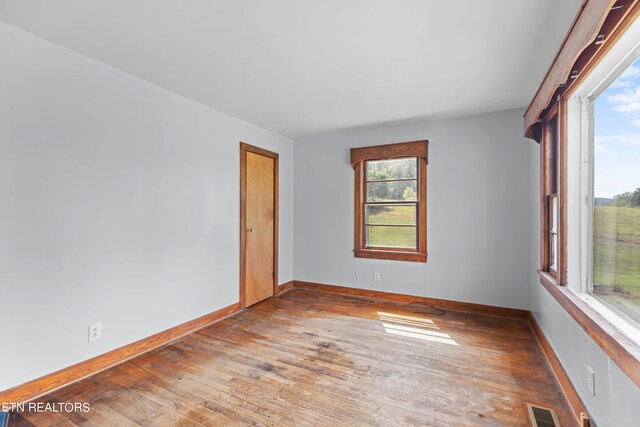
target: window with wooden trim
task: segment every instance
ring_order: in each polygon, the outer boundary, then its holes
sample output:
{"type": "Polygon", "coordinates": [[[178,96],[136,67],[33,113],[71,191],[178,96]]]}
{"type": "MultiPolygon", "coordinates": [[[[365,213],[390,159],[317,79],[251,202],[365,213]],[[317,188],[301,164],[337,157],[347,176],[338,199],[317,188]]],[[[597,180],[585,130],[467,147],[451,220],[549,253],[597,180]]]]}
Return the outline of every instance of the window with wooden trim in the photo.
{"type": "Polygon", "coordinates": [[[559,273],[561,264],[560,226],[560,182],[560,144],[558,128],[558,109],[556,105],[548,114],[544,123],[544,132],[542,140],[542,164],[543,168],[542,179],[542,199],[541,203],[542,211],[541,215],[542,223],[542,239],[541,251],[542,271],[549,273],[556,281],[560,281],[559,273]]]}
{"type": "Polygon", "coordinates": [[[426,223],[426,179],[428,151],[428,141],[418,141],[377,146],[355,148],[351,150],[351,160],[355,173],[355,257],[421,262],[427,261],[426,223]]]}
{"type": "Polygon", "coordinates": [[[640,2],[619,2],[586,2],[525,115],[525,135],[541,143],[541,257],[540,280],[543,286],[631,380],[640,388],[640,281],[640,267],[637,233],[640,222],[634,195],[639,186],[638,163],[640,152],[637,146],[639,75],[640,59],[640,2]]]}

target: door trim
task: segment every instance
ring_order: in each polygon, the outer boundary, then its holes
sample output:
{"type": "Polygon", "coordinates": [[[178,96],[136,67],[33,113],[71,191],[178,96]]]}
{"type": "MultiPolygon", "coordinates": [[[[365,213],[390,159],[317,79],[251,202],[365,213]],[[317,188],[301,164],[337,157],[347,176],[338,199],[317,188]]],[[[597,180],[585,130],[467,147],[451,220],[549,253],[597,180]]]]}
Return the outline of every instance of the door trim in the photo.
{"type": "Polygon", "coordinates": [[[273,284],[273,296],[277,295],[279,290],[278,285],[278,250],[279,220],[279,154],[274,152],[244,143],[240,141],[240,299],[240,308],[246,308],[246,189],[246,185],[247,153],[249,152],[274,159],[274,224],[273,249],[274,271],[273,284]]]}

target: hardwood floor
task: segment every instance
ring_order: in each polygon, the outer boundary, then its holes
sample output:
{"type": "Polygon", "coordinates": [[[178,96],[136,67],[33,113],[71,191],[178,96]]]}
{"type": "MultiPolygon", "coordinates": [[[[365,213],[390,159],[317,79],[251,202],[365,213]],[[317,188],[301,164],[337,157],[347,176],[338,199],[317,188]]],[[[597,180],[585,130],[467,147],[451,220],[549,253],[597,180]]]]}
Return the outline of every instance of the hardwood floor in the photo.
{"type": "Polygon", "coordinates": [[[576,425],[568,404],[558,387],[526,320],[449,311],[442,315],[421,304],[404,305],[295,289],[286,293],[258,304],[243,312],[139,357],[41,398],[37,402],[88,402],[92,409],[86,413],[13,413],[10,426],[91,425],[185,425],[300,425],[326,426],[345,425],[512,426],[530,426],[526,402],[555,408],[562,426],[576,425]]]}

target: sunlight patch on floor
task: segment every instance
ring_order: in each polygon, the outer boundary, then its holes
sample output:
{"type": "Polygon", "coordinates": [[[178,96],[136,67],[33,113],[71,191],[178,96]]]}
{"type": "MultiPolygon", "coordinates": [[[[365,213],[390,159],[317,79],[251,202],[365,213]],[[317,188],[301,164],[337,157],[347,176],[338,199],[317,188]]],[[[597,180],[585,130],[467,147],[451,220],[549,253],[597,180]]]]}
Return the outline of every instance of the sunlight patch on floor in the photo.
{"type": "Polygon", "coordinates": [[[377,313],[379,317],[387,317],[391,319],[397,320],[401,320],[410,321],[427,325],[435,325],[435,322],[429,319],[412,316],[403,315],[394,313],[382,312],[378,311],[377,313]]]}
{"type": "Polygon", "coordinates": [[[447,334],[443,332],[433,331],[441,329],[432,320],[418,317],[403,315],[385,312],[377,312],[378,318],[382,321],[382,325],[387,333],[394,335],[401,336],[428,341],[458,346],[458,343],[447,334]]]}

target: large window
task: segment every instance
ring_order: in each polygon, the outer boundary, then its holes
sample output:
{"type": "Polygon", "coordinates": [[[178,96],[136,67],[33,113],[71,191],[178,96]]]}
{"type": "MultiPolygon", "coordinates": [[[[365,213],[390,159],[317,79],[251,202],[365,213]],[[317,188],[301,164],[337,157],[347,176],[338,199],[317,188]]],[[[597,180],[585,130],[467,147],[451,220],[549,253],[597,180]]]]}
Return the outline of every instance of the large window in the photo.
{"type": "Polygon", "coordinates": [[[355,221],[355,257],[375,258],[426,262],[426,183],[427,141],[413,142],[352,149],[351,156],[356,176],[355,221]]]}
{"type": "Polygon", "coordinates": [[[602,8],[603,17],[596,13],[580,13],[547,75],[525,113],[525,135],[541,143],[540,245],[541,255],[540,282],[634,383],[640,387],[640,18],[640,4],[618,1],[587,4],[602,8]],[[593,35],[584,28],[597,28],[593,35]]]}
{"type": "Polygon", "coordinates": [[[592,261],[590,291],[606,304],[632,321],[640,325],[640,59],[618,70],[619,75],[597,95],[593,97],[593,107],[589,112],[593,124],[592,151],[592,229],[590,235],[592,261]]]}

